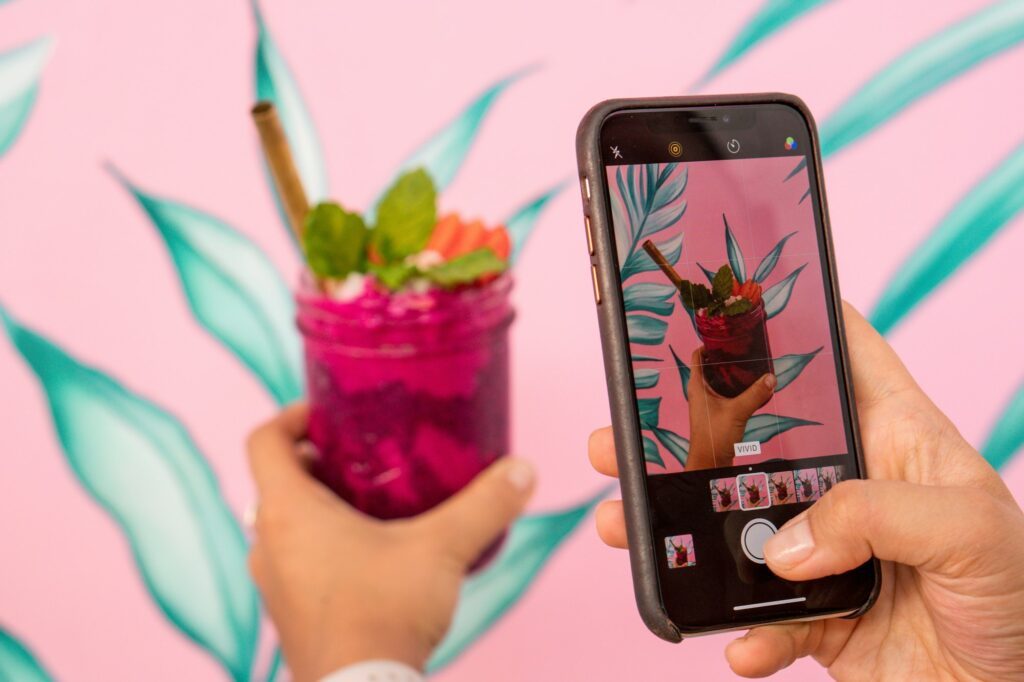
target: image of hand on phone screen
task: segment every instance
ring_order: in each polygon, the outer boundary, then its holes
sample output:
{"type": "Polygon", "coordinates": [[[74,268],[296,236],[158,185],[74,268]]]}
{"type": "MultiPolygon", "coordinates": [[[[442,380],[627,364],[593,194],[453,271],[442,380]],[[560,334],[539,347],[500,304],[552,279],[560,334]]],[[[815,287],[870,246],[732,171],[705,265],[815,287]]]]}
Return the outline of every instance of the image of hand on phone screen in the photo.
{"type": "MultiPolygon", "coordinates": [[[[725,654],[734,671],[745,677],[764,677],[789,665],[797,658],[811,656],[839,680],[1024,679],[1024,522],[1024,515],[1000,477],[926,396],[885,341],[850,305],[843,309],[869,480],[841,481],[764,545],[768,568],[786,580],[803,581],[848,571],[874,556],[882,560],[882,590],[873,608],[859,618],[770,625],[755,628],[728,645],[725,654]]],[[[606,501],[597,509],[596,524],[600,537],[613,548],[628,546],[621,501],[606,501]]],[[[601,474],[618,475],[611,429],[603,428],[591,435],[589,450],[591,463],[601,474]]]]}
{"type": "Polygon", "coordinates": [[[746,425],[751,416],[769,400],[777,384],[777,377],[773,374],[764,374],[737,396],[730,398],[719,395],[705,381],[702,347],[693,351],[690,360],[691,373],[688,385],[691,441],[686,467],[687,471],[733,466],[734,460],[734,445],[742,441],[746,425]]]}

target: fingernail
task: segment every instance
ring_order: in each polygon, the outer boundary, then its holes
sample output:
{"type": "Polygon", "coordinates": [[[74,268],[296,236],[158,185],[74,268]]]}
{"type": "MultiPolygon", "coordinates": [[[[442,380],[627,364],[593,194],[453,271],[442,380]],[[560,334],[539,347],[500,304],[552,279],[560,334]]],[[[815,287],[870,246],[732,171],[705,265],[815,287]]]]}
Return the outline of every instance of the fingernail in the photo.
{"type": "Polygon", "coordinates": [[[773,391],[777,384],[777,377],[773,374],[766,374],[763,379],[764,383],[768,389],[773,391]]]}
{"type": "Polygon", "coordinates": [[[798,520],[791,525],[784,526],[779,532],[768,539],[764,545],[765,556],[769,563],[779,568],[790,569],[807,559],[813,552],[815,545],[809,521],[805,518],[798,520]]]}
{"type": "Polygon", "coordinates": [[[509,461],[505,472],[508,482],[516,489],[520,491],[524,491],[530,488],[535,478],[535,473],[533,465],[526,460],[520,459],[514,459],[509,461]]]}

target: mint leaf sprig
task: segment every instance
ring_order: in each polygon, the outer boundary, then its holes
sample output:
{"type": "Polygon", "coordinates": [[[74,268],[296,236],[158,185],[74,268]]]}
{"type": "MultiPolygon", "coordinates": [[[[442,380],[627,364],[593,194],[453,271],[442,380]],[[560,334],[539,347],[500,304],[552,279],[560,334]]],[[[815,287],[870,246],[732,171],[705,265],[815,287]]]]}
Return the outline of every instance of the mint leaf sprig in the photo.
{"type": "Polygon", "coordinates": [[[452,288],[473,283],[488,276],[495,276],[507,270],[508,263],[490,248],[482,247],[434,266],[423,268],[409,262],[410,257],[423,251],[430,239],[437,222],[437,190],[429,174],[423,169],[414,169],[401,175],[384,195],[379,205],[376,225],[369,229],[361,214],[347,210],[334,201],[317,204],[307,215],[301,241],[308,267],[319,280],[341,280],[354,272],[372,274],[379,283],[391,291],[397,291],[414,278],[424,278],[442,288],[452,288]]]}
{"type": "Polygon", "coordinates": [[[692,313],[704,308],[708,317],[721,314],[732,316],[745,313],[752,309],[752,302],[747,298],[737,298],[730,303],[729,299],[734,298],[733,288],[736,281],[730,266],[726,263],[717,271],[712,279],[712,285],[711,289],[700,283],[694,283],[688,280],[681,280],[678,286],[681,302],[692,313]]]}

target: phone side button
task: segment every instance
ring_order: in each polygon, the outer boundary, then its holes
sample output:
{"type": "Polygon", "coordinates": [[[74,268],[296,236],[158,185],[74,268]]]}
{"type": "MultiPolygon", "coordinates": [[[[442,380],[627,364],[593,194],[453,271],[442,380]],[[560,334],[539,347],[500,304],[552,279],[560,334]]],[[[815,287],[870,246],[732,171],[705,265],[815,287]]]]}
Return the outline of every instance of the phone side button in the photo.
{"type": "Polygon", "coordinates": [[[589,255],[594,256],[594,248],[590,221],[589,216],[585,216],[585,227],[588,250],[589,255]]]}
{"type": "Polygon", "coordinates": [[[597,305],[601,305],[601,296],[600,287],[598,279],[598,275],[596,265],[592,265],[592,278],[595,301],[597,305]]]}

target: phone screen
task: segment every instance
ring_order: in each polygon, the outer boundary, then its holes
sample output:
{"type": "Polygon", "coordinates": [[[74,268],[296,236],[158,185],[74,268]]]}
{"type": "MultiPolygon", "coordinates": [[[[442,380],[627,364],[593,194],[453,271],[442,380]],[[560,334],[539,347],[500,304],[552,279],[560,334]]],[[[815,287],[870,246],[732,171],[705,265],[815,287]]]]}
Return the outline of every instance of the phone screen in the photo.
{"type": "Polygon", "coordinates": [[[797,110],[781,104],[628,112],[607,118],[601,137],[605,176],[631,361],[635,403],[647,473],[648,502],[663,599],[671,620],[686,630],[850,611],[863,604],[873,584],[871,566],[819,581],[792,583],[777,578],[765,565],[762,543],[776,530],[844,479],[860,477],[833,297],[822,215],[808,124],[797,110]]]}

